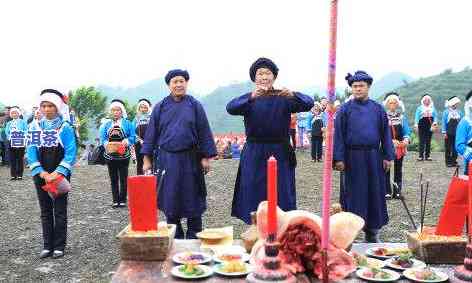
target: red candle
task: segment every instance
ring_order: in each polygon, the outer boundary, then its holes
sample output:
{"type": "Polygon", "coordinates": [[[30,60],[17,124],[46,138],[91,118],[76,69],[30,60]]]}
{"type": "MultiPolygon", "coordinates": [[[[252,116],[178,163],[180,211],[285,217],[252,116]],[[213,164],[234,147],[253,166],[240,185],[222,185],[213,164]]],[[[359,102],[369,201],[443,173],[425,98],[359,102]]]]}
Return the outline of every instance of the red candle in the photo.
{"type": "Polygon", "coordinates": [[[267,162],[267,177],[268,179],[267,184],[268,206],[268,220],[267,218],[268,226],[268,234],[276,236],[277,230],[277,161],[272,155],[267,162]]]}
{"type": "Polygon", "coordinates": [[[156,176],[130,176],[127,181],[128,197],[131,228],[134,231],[157,231],[158,216],[157,205],[157,199],[156,176]]]}

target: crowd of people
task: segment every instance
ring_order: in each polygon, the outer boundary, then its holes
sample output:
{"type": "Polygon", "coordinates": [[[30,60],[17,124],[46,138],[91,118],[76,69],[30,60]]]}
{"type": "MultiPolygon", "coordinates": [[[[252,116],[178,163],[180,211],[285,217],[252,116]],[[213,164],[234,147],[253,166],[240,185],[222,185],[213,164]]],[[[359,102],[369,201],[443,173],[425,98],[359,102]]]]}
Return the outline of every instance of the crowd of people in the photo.
{"type": "MultiPolygon", "coordinates": [[[[245,135],[213,135],[204,108],[198,100],[186,93],[190,75],[186,70],[170,70],[164,78],[170,94],[153,106],[148,98],[139,98],[135,120],[129,120],[123,100],[113,99],[108,106],[108,116],[99,128],[99,138],[85,150],[80,160],[102,158],[107,166],[111,189],[111,207],[127,207],[127,182],[130,160],[136,159],[137,175],[155,174],[158,181],[158,207],[165,215],[168,222],[177,225],[176,238],[193,239],[202,228],[202,215],[207,208],[205,176],[211,169],[210,160],[230,158],[239,160],[231,211],[231,215],[249,224],[251,212],[256,211],[260,202],[266,200],[267,172],[267,159],[273,155],[278,161],[278,206],[285,211],[297,209],[295,171],[297,164],[295,151],[310,146],[312,162],[321,162],[323,158],[323,147],[329,115],[334,117],[333,167],[340,172],[341,184],[340,201],[343,209],[361,216],[366,222],[364,229],[366,242],[378,242],[380,229],[388,223],[387,198],[402,198],[402,166],[411,138],[411,132],[403,103],[398,93],[393,92],[386,94],[383,104],[369,99],[369,89],[374,79],[364,71],[358,71],[345,77],[353,93],[346,101],[329,104],[326,98],[316,101],[310,96],[284,88],[273,88],[279,69],[271,59],[259,58],[250,66],[249,75],[255,86],[253,91],[236,97],[227,103],[226,109],[229,114],[244,117],[245,135]],[[181,224],[182,218],[187,218],[187,232],[181,224]],[[393,165],[393,182],[390,174],[393,165]]],[[[2,164],[11,166],[11,181],[22,180],[25,152],[39,202],[43,235],[43,248],[39,257],[60,257],[64,255],[67,236],[67,208],[68,190],[58,192],[60,180],[70,181],[77,154],[76,116],[69,109],[64,95],[55,89],[45,89],[40,94],[40,103],[26,120],[18,106],[9,107],[0,118],[2,155],[2,164]]],[[[445,160],[447,166],[456,166],[458,152],[468,163],[472,158],[472,136],[472,91],[466,95],[465,116],[459,109],[460,99],[455,96],[447,99],[441,125],[446,147],[445,160]]],[[[419,135],[418,161],[431,161],[431,140],[433,132],[439,129],[439,119],[431,95],[424,94],[414,116],[414,129],[419,135]]]]}

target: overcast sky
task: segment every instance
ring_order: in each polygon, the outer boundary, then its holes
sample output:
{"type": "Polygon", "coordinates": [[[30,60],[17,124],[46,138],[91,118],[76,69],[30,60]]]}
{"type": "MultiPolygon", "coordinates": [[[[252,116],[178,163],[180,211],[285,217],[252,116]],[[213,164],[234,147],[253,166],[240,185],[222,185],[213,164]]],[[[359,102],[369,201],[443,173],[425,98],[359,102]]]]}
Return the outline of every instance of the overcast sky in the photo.
{"type": "MultiPolygon", "coordinates": [[[[259,56],[271,57],[280,67],[278,85],[296,89],[311,85],[325,85],[327,76],[329,0],[309,0],[276,1],[250,0],[128,1],[81,0],[77,1],[13,0],[0,2],[0,76],[1,80],[0,101],[5,104],[19,104],[25,106],[31,103],[41,89],[48,87],[65,90],[84,85],[108,84],[114,86],[132,87],[153,79],[163,77],[170,68],[187,68],[191,73],[191,88],[203,94],[229,82],[248,80],[248,67],[259,56]]],[[[401,71],[415,77],[434,75],[447,68],[458,71],[472,64],[472,0],[339,0],[337,84],[343,86],[345,72],[362,68],[378,78],[392,71],[401,71]]]]}

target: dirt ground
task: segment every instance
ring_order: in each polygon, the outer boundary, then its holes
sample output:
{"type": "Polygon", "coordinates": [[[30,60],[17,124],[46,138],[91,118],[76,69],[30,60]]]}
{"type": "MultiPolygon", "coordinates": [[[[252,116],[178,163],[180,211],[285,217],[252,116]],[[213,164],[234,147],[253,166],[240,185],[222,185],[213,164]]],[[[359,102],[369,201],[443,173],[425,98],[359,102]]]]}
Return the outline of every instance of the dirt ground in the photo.
{"type": "MultiPolygon", "coordinates": [[[[85,166],[76,167],[72,178],[73,190],[69,197],[68,243],[65,257],[57,260],[49,259],[41,260],[37,258],[42,245],[38,200],[30,178],[26,178],[22,181],[9,181],[9,172],[7,167],[0,167],[0,221],[1,225],[0,240],[0,282],[108,282],[119,262],[118,241],[115,236],[128,224],[128,211],[124,209],[111,209],[111,195],[106,166],[85,166]]],[[[425,223],[435,223],[439,214],[448,185],[454,169],[445,167],[443,153],[433,153],[434,162],[416,162],[416,153],[410,153],[404,164],[404,195],[415,220],[419,223],[420,213],[418,176],[422,168],[425,179],[431,180],[431,185],[426,214],[425,223]]],[[[238,160],[219,160],[212,163],[213,169],[207,177],[208,193],[208,209],[204,216],[204,227],[217,227],[225,225],[234,225],[236,238],[246,227],[242,222],[230,216],[230,211],[234,184],[238,164],[238,160]]],[[[321,207],[322,163],[311,163],[308,152],[297,152],[298,164],[296,175],[298,208],[319,213],[321,207]]],[[[390,222],[382,231],[381,240],[388,242],[405,242],[404,231],[412,228],[401,202],[397,200],[389,200],[388,205],[390,222]]],[[[333,175],[334,187],[332,199],[337,201],[339,194],[339,176],[337,172],[333,175]]],[[[134,174],[135,168],[130,166],[130,173],[134,174]]]]}

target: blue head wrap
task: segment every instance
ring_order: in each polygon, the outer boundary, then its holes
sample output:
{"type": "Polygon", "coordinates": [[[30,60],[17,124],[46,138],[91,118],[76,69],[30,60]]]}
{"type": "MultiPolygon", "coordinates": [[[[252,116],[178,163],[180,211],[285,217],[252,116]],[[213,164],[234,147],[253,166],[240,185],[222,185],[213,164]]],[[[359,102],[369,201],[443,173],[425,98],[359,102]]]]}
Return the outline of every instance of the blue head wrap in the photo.
{"type": "Polygon", "coordinates": [[[364,71],[358,70],[360,71],[356,71],[354,75],[353,75],[349,73],[347,75],[345,78],[348,83],[349,86],[352,86],[353,83],[362,81],[367,83],[370,86],[372,84],[373,80],[373,78],[368,74],[364,71]]]}
{"type": "Polygon", "coordinates": [[[186,70],[178,69],[173,69],[175,70],[171,70],[166,74],[165,79],[166,84],[169,85],[171,79],[178,76],[182,76],[187,82],[189,79],[189,74],[186,70]]]}
{"type": "Polygon", "coordinates": [[[250,77],[253,82],[255,82],[255,78],[257,70],[260,68],[266,68],[270,70],[273,74],[275,79],[277,77],[279,69],[273,61],[267,58],[262,57],[258,59],[251,65],[249,72],[250,77]]]}

